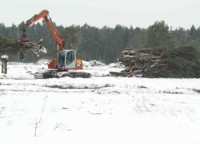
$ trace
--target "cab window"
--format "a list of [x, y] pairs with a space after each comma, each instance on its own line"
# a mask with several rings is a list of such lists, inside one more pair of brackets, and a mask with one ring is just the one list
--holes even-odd
[[65, 54], [61, 53], [59, 53], [59, 65], [60, 67], [64, 67], [65, 65]]
[[66, 63], [68, 64], [70, 64], [75, 60], [75, 56], [74, 51], [69, 51], [67, 54], [66, 59]]

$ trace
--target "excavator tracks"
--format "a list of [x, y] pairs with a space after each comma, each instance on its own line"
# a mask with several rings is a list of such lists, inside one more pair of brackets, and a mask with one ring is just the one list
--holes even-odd
[[51, 70], [43, 72], [38, 72], [34, 74], [34, 78], [37, 79], [41, 79], [56, 78], [66, 77], [77, 78], [90, 78], [91, 76], [91, 74], [86, 72], [69, 72], [54, 70]]

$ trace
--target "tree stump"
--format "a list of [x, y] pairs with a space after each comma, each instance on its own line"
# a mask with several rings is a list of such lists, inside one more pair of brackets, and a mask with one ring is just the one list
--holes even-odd
[[8, 56], [6, 55], [2, 55], [4, 56], [1, 56], [2, 70], [1, 72], [7, 74], [7, 68]]

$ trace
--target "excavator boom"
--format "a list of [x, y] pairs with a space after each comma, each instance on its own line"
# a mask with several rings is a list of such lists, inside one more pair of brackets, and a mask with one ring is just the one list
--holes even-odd
[[45, 20], [50, 31], [54, 39], [57, 43], [58, 47], [58, 50], [62, 50], [64, 47], [64, 42], [59, 36], [57, 31], [54, 27], [49, 18], [47, 16], [43, 18], [45, 19], [43, 20]]

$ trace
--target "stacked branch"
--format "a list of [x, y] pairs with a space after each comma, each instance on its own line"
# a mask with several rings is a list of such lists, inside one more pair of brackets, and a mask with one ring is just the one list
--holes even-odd
[[177, 78], [188, 77], [186, 78], [193, 77], [200, 77], [200, 73], [199, 72], [200, 68], [199, 55], [196, 49], [192, 47], [187, 47], [169, 48], [164, 47], [160, 48], [153, 48], [131, 49], [124, 49], [121, 53], [119, 60], [124, 66], [125, 64], [125, 70], [121, 71], [121, 75], [129, 77], [135, 76], [138, 77], [169, 77]]

